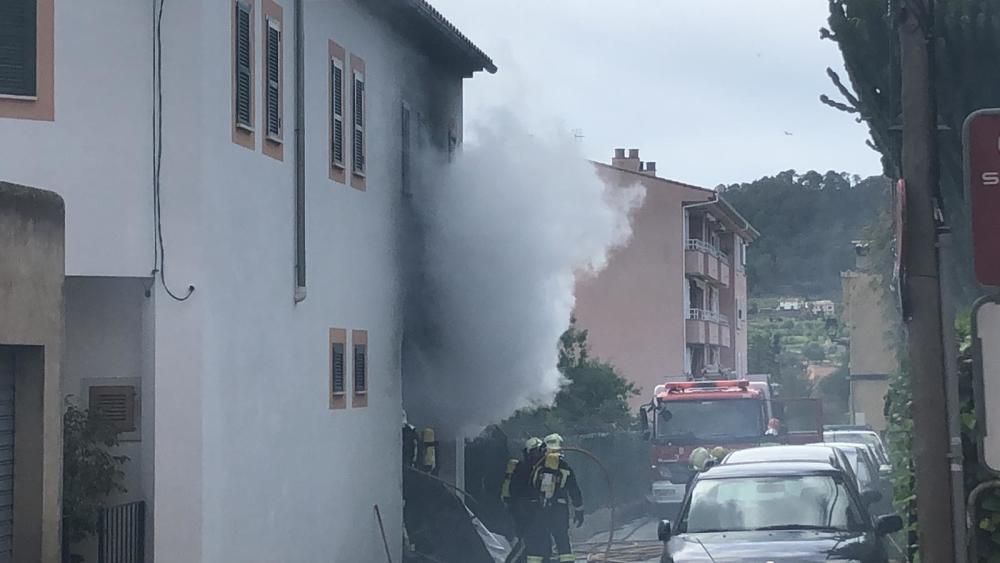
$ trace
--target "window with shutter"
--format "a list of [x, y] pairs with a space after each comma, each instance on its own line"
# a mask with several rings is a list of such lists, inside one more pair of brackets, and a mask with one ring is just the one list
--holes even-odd
[[272, 18], [267, 19], [267, 44], [266, 48], [267, 62], [267, 87], [266, 91], [267, 123], [267, 135], [270, 140], [280, 142], [282, 133], [281, 90], [281, 33], [280, 22]]
[[235, 79], [236, 83], [235, 92], [235, 116], [237, 126], [249, 129], [252, 128], [252, 81], [252, 6], [242, 0], [238, 0], [235, 7], [236, 11], [235, 50], [236, 72]]
[[38, 33], [37, 20], [37, 0], [1, 0], [0, 5], [0, 95], [35, 97], [38, 93], [36, 79], [37, 63], [35, 55], [35, 47]]
[[336, 342], [331, 344], [332, 377], [331, 388], [334, 395], [342, 395], [346, 393], [345, 354], [344, 343]]
[[367, 392], [367, 344], [354, 344], [354, 394], [362, 394]]
[[331, 62], [331, 138], [332, 162], [335, 167], [341, 168], [345, 167], [344, 142], [344, 62], [334, 58]]
[[329, 405], [331, 409], [342, 409], [347, 407], [347, 360], [346, 356], [347, 342], [347, 329], [330, 328], [329, 333], [329, 346], [328, 350], [329, 356]]
[[137, 431], [136, 416], [136, 390], [134, 386], [126, 385], [102, 385], [89, 387], [89, 410], [110, 423], [121, 433], [133, 432]]
[[365, 82], [363, 73], [355, 71], [353, 74], [353, 103], [352, 107], [353, 113], [353, 142], [352, 151], [353, 172], [358, 175], [364, 175], [366, 163], [365, 154]]
[[33, 97], [37, 96], [37, 65], [36, 52], [37, 30], [37, 0], [0, 0], [0, 95], [13, 96]]

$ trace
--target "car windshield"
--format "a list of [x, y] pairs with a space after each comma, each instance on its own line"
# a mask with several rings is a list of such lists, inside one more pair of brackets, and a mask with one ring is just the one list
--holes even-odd
[[744, 440], [751, 438], [758, 438], [765, 433], [764, 419], [760, 401], [749, 399], [729, 399], [725, 400], [691, 400], [670, 402], [660, 409], [657, 424], [657, 437], [662, 439], [715, 440], [713, 441]]
[[840, 531], [856, 531], [861, 527], [863, 520], [842, 480], [830, 475], [804, 475], [800, 476], [766, 476], [700, 480], [694, 486], [687, 509], [680, 519], [680, 528], [688, 533], [723, 531], [737, 531], [795, 529], [810, 529]]

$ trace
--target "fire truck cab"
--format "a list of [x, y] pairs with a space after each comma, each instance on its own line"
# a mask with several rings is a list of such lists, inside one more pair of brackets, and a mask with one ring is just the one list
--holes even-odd
[[650, 498], [653, 503], [679, 505], [695, 472], [689, 461], [690, 452], [700, 447], [710, 449], [720, 446], [728, 451], [756, 446], [769, 439], [765, 435], [772, 412], [769, 394], [747, 379], [670, 382], [656, 386], [652, 402], [642, 408], [640, 418], [651, 443], [652, 488]]

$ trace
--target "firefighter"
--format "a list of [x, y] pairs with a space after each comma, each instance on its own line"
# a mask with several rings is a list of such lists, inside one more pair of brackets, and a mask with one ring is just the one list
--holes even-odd
[[537, 503], [531, 503], [532, 496], [531, 492], [530, 479], [533, 468], [544, 455], [544, 443], [538, 437], [532, 437], [527, 440], [524, 447], [521, 460], [513, 459], [509, 460], [505, 474], [505, 478], [501, 488], [501, 497], [511, 516], [514, 526], [515, 541], [511, 551], [505, 561], [509, 563], [522, 562], [525, 554], [525, 539], [526, 533], [537, 512]]
[[420, 440], [417, 432], [414, 426], [408, 423], [405, 409], [402, 414], [402, 459], [405, 466], [410, 467], [415, 467], [418, 460], [418, 455], [420, 448]]
[[542, 563], [551, 553], [551, 541], [555, 543], [559, 562], [574, 562], [575, 558], [569, 539], [569, 525], [570, 507], [573, 511], [573, 520], [577, 527], [583, 526], [584, 518], [582, 496], [573, 471], [562, 455], [562, 437], [557, 434], [551, 434], [544, 439], [545, 455], [532, 469], [531, 482], [537, 514], [532, 525], [527, 532], [527, 563]]

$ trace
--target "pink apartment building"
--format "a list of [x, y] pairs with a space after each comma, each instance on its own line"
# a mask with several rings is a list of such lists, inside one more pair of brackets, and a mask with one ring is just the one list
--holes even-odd
[[644, 186], [647, 193], [643, 204], [632, 217], [633, 238], [628, 245], [613, 252], [608, 267], [596, 277], [577, 281], [575, 314], [579, 326], [588, 330], [592, 354], [613, 364], [621, 374], [639, 386], [642, 394], [631, 402], [635, 405], [648, 401], [654, 386], [667, 380], [682, 380], [690, 377], [741, 376], [747, 375], [747, 288], [745, 267], [747, 246], [760, 234], [731, 206], [716, 191], [657, 177], [655, 162], [641, 162], [638, 149], [616, 149], [611, 165], [595, 163], [599, 174], [609, 185], [623, 188], [637, 184]]

